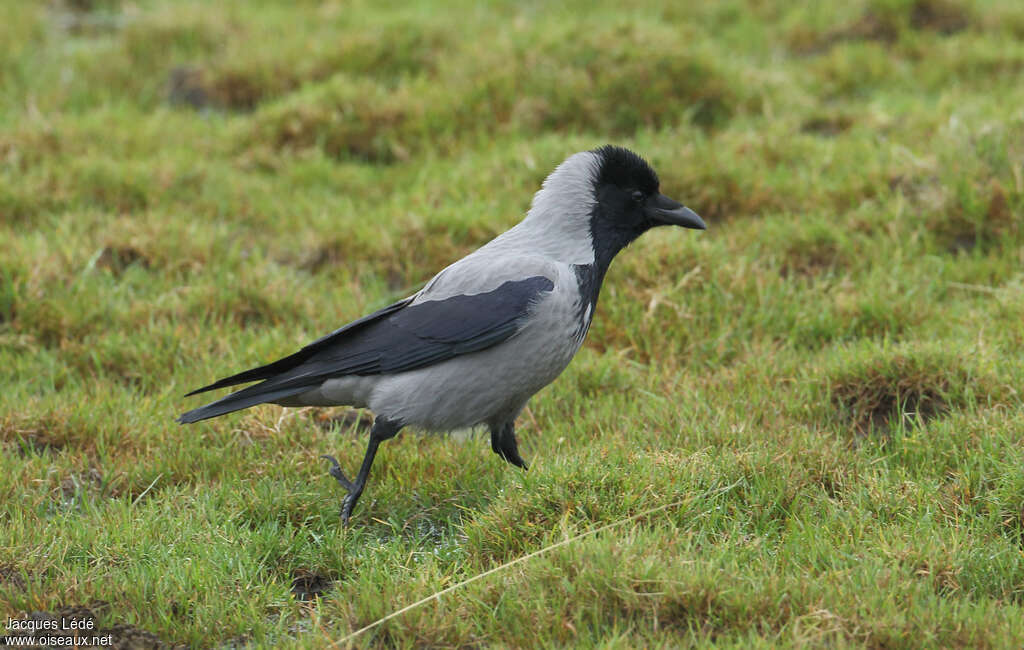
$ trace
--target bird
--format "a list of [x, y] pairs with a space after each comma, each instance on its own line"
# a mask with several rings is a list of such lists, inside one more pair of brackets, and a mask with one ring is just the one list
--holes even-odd
[[269, 402], [287, 407], [344, 406], [368, 409], [375, 415], [359, 471], [351, 481], [333, 455], [320, 456], [330, 464], [329, 473], [345, 490], [339, 517], [346, 526], [364, 489], [380, 444], [407, 427], [438, 433], [486, 425], [489, 430], [492, 450], [505, 461], [524, 470], [529, 467], [519, 454], [514, 422], [531, 397], [559, 376], [580, 348], [592, 322], [602, 284], [614, 256], [645, 232], [660, 225], [702, 230], [707, 226], [697, 213], [661, 193], [659, 177], [649, 163], [631, 150], [610, 144], [569, 156], [543, 181], [522, 221], [471, 253], [444, 268], [414, 294], [349, 323], [279, 360], [230, 376], [190, 392], [187, 396], [247, 383], [259, 382], [180, 415], [178, 423], [192, 423]]

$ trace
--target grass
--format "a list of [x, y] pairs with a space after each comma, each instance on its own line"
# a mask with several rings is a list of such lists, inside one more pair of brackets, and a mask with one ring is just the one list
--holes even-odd
[[[849, 3], [727, 2], [460, 6], [439, 13], [428, 3], [78, 1], [12, 4], [0, 24], [0, 426], [0, 615], [88, 613], [124, 643], [238, 647], [321, 647], [420, 598], [588, 530], [636, 518], [509, 567], [408, 612], [351, 641], [356, 646], [1020, 647], [1024, 642], [1024, 173], [1024, 11], [1012, 0], [865, 0]], [[284, 411], [270, 405], [183, 429], [172, 417], [198, 403], [180, 395], [219, 376], [267, 361], [419, 287], [431, 274], [518, 221], [543, 177], [568, 154], [610, 141], [634, 148], [655, 163], [667, 194], [684, 200], [709, 222], [708, 232], [651, 232], [613, 265], [588, 342], [565, 374], [533, 400], [518, 425], [530, 472], [515, 471], [491, 453], [484, 437], [404, 435], [384, 446], [351, 529], [338, 523], [339, 492], [318, 455], [332, 452], [350, 467], [362, 455], [367, 424], [342, 409]]]

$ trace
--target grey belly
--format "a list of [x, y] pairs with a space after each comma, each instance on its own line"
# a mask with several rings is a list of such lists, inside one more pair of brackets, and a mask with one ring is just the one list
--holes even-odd
[[418, 428], [434, 431], [448, 431], [491, 422], [499, 423], [515, 416], [532, 395], [554, 380], [566, 367], [580, 346], [586, 329], [580, 330], [576, 309], [569, 295], [546, 300], [543, 309], [538, 309], [529, 323], [513, 336], [493, 347], [415, 370], [388, 375], [350, 376], [327, 380], [319, 387], [290, 399], [289, 405], [347, 405], [370, 408], [375, 414]]
[[494, 347], [416, 370], [390, 375], [348, 376], [327, 380], [319, 387], [279, 402], [285, 406], [317, 406], [346, 405], [371, 409], [374, 413], [411, 426], [432, 431], [447, 431], [474, 426], [495, 419], [502, 420], [515, 416], [531, 396], [556, 378], [568, 364], [578, 347], [570, 335], [564, 339], [547, 336], [532, 340], [525, 329], [514, 337]]
[[370, 395], [368, 406], [377, 414], [417, 427], [435, 431], [446, 431], [514, 417], [531, 396], [556, 378], [565, 369], [578, 347], [568, 330], [564, 336], [552, 336], [550, 331], [528, 327], [507, 341], [483, 351], [458, 357], [436, 365], [396, 375], [382, 376]]

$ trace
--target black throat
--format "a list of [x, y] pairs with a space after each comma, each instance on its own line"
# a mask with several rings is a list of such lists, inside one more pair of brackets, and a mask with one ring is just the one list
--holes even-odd
[[580, 327], [577, 331], [580, 336], [586, 333], [595, 312], [600, 290], [607, 271], [613, 259], [619, 252], [647, 230], [646, 225], [624, 223], [605, 212], [605, 209], [599, 201], [592, 210], [589, 224], [594, 260], [591, 264], [572, 266], [579, 283], [581, 298], [577, 311]]

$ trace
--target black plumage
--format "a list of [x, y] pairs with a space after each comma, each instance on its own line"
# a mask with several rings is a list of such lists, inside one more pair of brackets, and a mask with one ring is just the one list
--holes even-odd
[[484, 349], [504, 341], [517, 331], [531, 304], [540, 294], [553, 288], [553, 281], [541, 275], [517, 281], [508, 281], [489, 292], [411, 304], [412, 298], [398, 302], [345, 326], [278, 361], [225, 378], [190, 394], [263, 379], [262, 382], [231, 394], [222, 399], [182, 414], [177, 421], [184, 423], [199, 421], [266, 402], [277, 401], [319, 386], [327, 379], [349, 375], [371, 375], [404, 372]]

